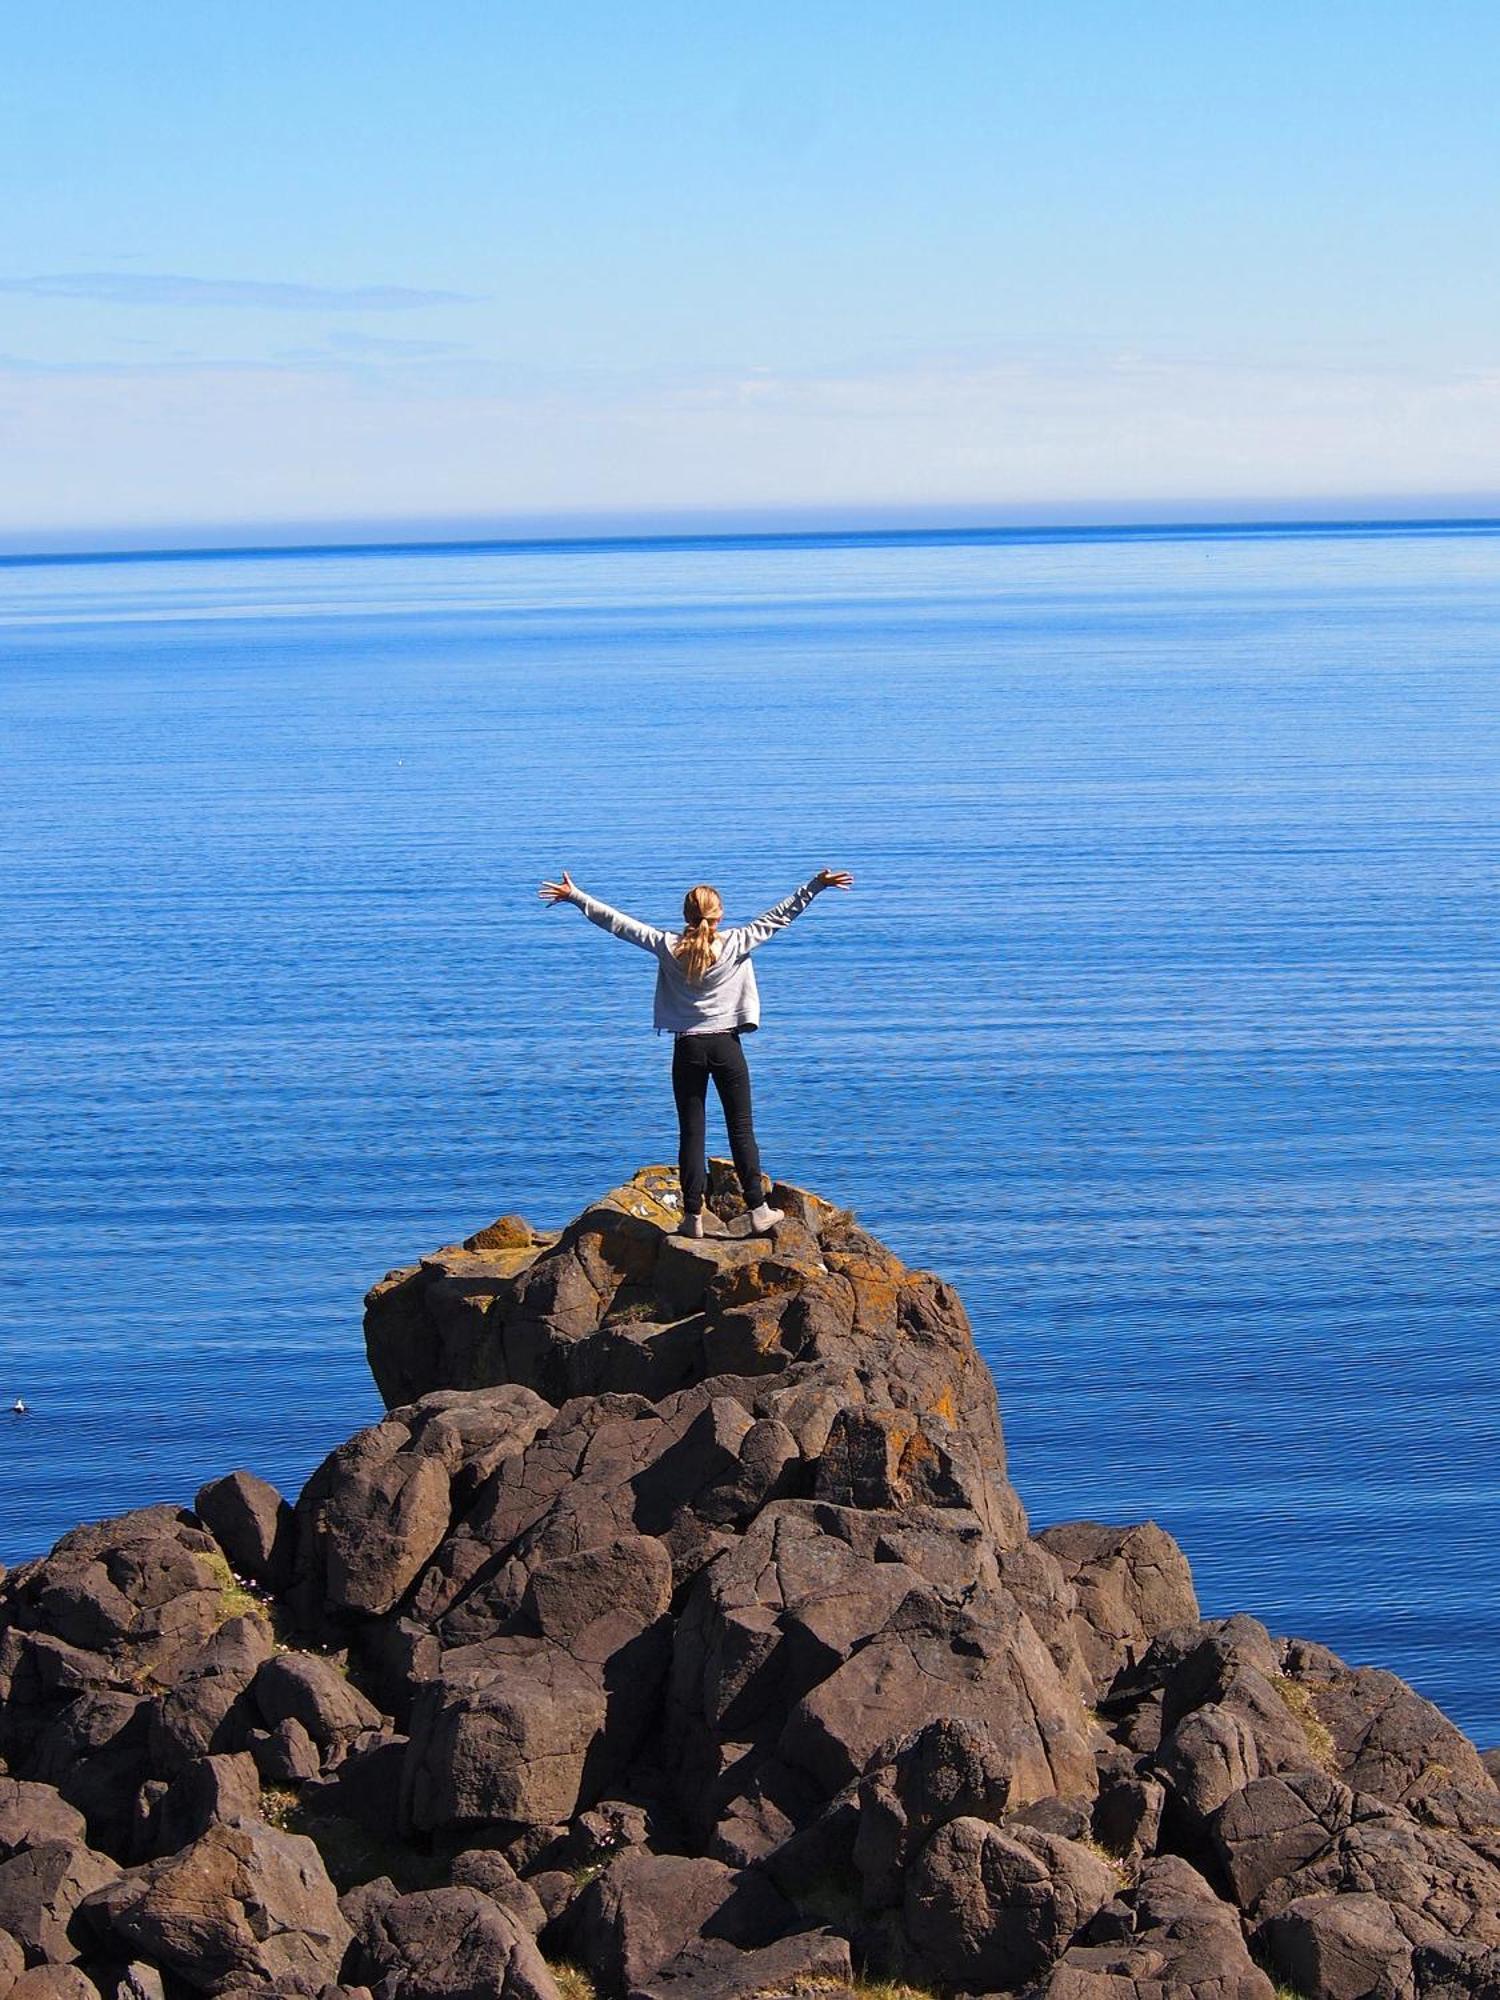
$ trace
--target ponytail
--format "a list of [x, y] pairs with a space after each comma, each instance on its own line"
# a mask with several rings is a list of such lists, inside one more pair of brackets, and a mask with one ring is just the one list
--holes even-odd
[[695, 985], [701, 982], [714, 962], [716, 929], [722, 915], [722, 903], [717, 891], [711, 885], [701, 884], [689, 890], [683, 900], [684, 929], [671, 949], [688, 980]]

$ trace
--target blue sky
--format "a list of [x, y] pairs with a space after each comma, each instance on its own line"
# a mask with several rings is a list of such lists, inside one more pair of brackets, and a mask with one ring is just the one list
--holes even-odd
[[1493, 110], [1500, 14], [1492, 5], [1099, 0], [713, 5], [317, 4], [64, 0], [9, 17], [0, 104], [6, 199], [0, 224], [0, 531], [6, 539], [264, 522], [405, 524], [790, 511], [993, 516], [1410, 496], [1465, 505], [1500, 488], [1500, 126]]

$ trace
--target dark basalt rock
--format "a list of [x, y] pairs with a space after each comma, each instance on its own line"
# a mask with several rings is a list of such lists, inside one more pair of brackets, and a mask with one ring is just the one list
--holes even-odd
[[290, 1580], [293, 1551], [293, 1511], [272, 1485], [246, 1470], [237, 1470], [203, 1485], [194, 1499], [193, 1511], [222, 1548], [234, 1572], [277, 1594]]
[[1388, 1903], [1374, 1893], [1358, 1892], [1338, 1895], [1315, 1895], [1295, 1900], [1263, 1928], [1261, 1944], [1280, 1977], [1293, 1981], [1300, 1991], [1319, 1995], [1324, 2000], [1411, 2000], [1418, 1990], [1414, 1976], [1412, 1944]]
[[476, 1889], [459, 1886], [412, 1893], [389, 1900], [368, 1914], [349, 1957], [354, 1974], [384, 2000], [559, 2000], [557, 1988], [532, 1937], [510, 1912]]
[[389, 1412], [323, 1461], [293, 1507], [246, 1471], [205, 1485], [191, 1513], [163, 1505], [73, 1531], [45, 1558], [0, 1576], [0, 1999], [213, 2000], [560, 2000], [547, 1956], [577, 1960], [604, 2000], [725, 2000], [846, 1988], [858, 1977], [1042, 2000], [1269, 2000], [1268, 1967], [1307, 1997], [1500, 1995], [1500, 1793], [1487, 1758], [1403, 1682], [1242, 1618], [1201, 1620], [1183, 1553], [1156, 1525], [1062, 1524], [1032, 1538], [1006, 1471], [995, 1393], [956, 1295], [813, 1194], [779, 1185], [786, 1220], [769, 1239], [750, 1236], [728, 1172], [715, 1166], [705, 1237], [678, 1237], [675, 1175], [649, 1168], [553, 1233], [509, 1217], [377, 1284], [367, 1300], [366, 1345]]
[[451, 1872], [454, 1885], [475, 1888], [498, 1903], [533, 1937], [538, 1935], [548, 1920], [548, 1913], [534, 1887], [520, 1877], [501, 1851], [490, 1848], [475, 1848], [458, 1853], [452, 1862]]
[[71, 1961], [82, 1954], [87, 1930], [79, 1916], [79, 1907], [89, 1895], [118, 1879], [119, 1867], [81, 1843], [50, 1841], [22, 1849], [0, 1865], [0, 1927], [22, 1948], [28, 1964]]
[[970, 1816], [945, 1822], [929, 1840], [906, 1878], [905, 1929], [922, 1961], [944, 1985], [972, 1991], [998, 1990], [1022, 1984], [1062, 1954], [1088, 1921], [1115, 1895], [1120, 1879], [1108, 1863], [1078, 1843], [1022, 1826], [1001, 1827]]
[[18, 2000], [99, 2000], [98, 1988], [76, 1963], [46, 1962], [35, 1966], [22, 1974], [9, 1989], [9, 1994], [18, 1996]]
[[250, 1694], [268, 1730], [289, 1723], [298, 1725], [320, 1754], [320, 1762], [336, 1761], [356, 1738], [382, 1727], [384, 1719], [379, 1711], [328, 1658], [307, 1652], [281, 1651], [268, 1658], [255, 1675]]
[[[1095, 1921], [1094, 1930], [1109, 1933], [1107, 1940], [1072, 1945], [1058, 1960], [1046, 1982], [1035, 1989], [1029, 2000], [1208, 2000], [1276, 2000], [1272, 1981], [1251, 1961], [1234, 1909], [1217, 1898], [1207, 1882], [1179, 1857], [1167, 1855], [1146, 1862], [1135, 1885]], [[1301, 1990], [1324, 2000], [1323, 1990], [1311, 1985]]]
[[759, 1948], [745, 1950], [724, 1938], [704, 1937], [694, 1940], [656, 1973], [631, 1992], [627, 2000], [766, 2000], [766, 1996], [814, 1994], [836, 2000], [847, 1991], [853, 1975], [849, 1941], [830, 1928], [798, 1931]]
[[136, 1672], [169, 1664], [174, 1654], [209, 1637], [223, 1621], [224, 1558], [215, 1541], [185, 1511], [163, 1505], [142, 1509], [108, 1522], [78, 1527], [63, 1536], [46, 1559], [13, 1570], [4, 1586], [7, 1626], [21, 1632], [44, 1633], [53, 1641]]
[[145, 1859], [175, 1852], [203, 1835], [215, 1824], [239, 1818], [255, 1818], [261, 1810], [261, 1784], [254, 1760], [247, 1752], [210, 1756], [191, 1763], [168, 1784], [143, 1815], [137, 1858]]
[[605, 1698], [597, 1680], [569, 1657], [536, 1638], [501, 1638], [445, 1654], [439, 1674], [418, 1690], [406, 1757], [402, 1811], [407, 1824], [419, 1834], [506, 1821], [546, 1827], [567, 1819], [582, 1801], [587, 1763], [607, 1721]]
[[1055, 1559], [1073, 1590], [1077, 1607], [1075, 1625], [1080, 1649], [1096, 1689], [1103, 1693], [1123, 1665], [1129, 1665], [1144, 1652], [1155, 1634], [1172, 1627], [1196, 1623], [1199, 1609], [1187, 1560], [1176, 1543], [1153, 1522], [1122, 1529], [1081, 1521], [1047, 1529], [1036, 1538], [1037, 1546]]
[[351, 1934], [313, 1841], [252, 1820], [219, 1823], [181, 1851], [131, 1870], [89, 1898], [82, 1912], [104, 1943], [114, 1942], [202, 1992], [221, 1996], [244, 1987], [274, 1986], [311, 1993], [336, 1980]]
[[738, 1872], [710, 1858], [635, 1852], [621, 1856], [595, 1878], [569, 1908], [563, 1937], [571, 1954], [589, 1967], [602, 1993], [616, 2000], [640, 1987], [698, 1938], [718, 1938], [742, 1949], [768, 1944], [795, 1926], [794, 1909], [764, 1876], [753, 1871]]
[[1349, 1826], [1356, 1812], [1356, 1797], [1349, 1789], [1322, 1771], [1308, 1770], [1252, 1780], [1231, 1795], [1212, 1819], [1211, 1846], [1235, 1902], [1245, 1909], [1255, 1909], [1268, 1889], [1320, 1854]]
[[22, 1850], [51, 1842], [76, 1845], [84, 1843], [86, 1829], [82, 1815], [51, 1786], [0, 1776], [0, 1859], [5, 1859]]
[[199, 1758], [243, 1748], [256, 1716], [245, 1696], [275, 1652], [269, 1623], [259, 1614], [230, 1617], [207, 1639], [178, 1656], [173, 1665], [170, 1684], [154, 1698], [147, 1712], [148, 1756], [154, 1774], [172, 1776]]
[[996, 1822], [1003, 1818], [1010, 1799], [1012, 1776], [1010, 1761], [985, 1724], [963, 1716], [932, 1722], [905, 1740], [887, 1763], [867, 1772], [859, 1781], [852, 1855], [863, 1885], [865, 1905], [872, 1910], [896, 1906], [902, 1899], [907, 1871], [938, 1827], [960, 1816]]

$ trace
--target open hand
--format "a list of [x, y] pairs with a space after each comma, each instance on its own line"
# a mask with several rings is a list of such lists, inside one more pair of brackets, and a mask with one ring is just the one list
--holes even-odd
[[817, 878], [820, 887], [825, 889], [830, 887], [846, 890], [852, 889], [854, 878], [850, 872], [823, 868]]
[[544, 881], [537, 892], [543, 900], [552, 903], [575, 900], [576, 891], [568, 873], [565, 869], [559, 882]]

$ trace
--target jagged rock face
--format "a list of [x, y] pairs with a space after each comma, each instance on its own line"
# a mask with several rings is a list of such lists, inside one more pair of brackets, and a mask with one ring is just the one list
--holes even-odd
[[[724, 1232], [696, 1241], [675, 1234], [658, 1175], [650, 1171], [595, 1205], [557, 1238], [451, 1251], [388, 1279], [371, 1294], [366, 1329], [377, 1380], [424, 1393], [334, 1455], [303, 1495], [305, 1563], [321, 1564], [321, 1600], [349, 1611], [401, 1612], [425, 1665], [412, 1709], [404, 1808], [410, 1827], [429, 1833], [502, 1819], [538, 1826], [565, 1820], [626, 1777], [655, 1726], [668, 1725], [652, 1755], [675, 1782], [677, 1810], [706, 1837], [755, 1791], [759, 1766], [771, 1758], [823, 1797], [856, 1780], [875, 1753], [942, 1713], [989, 1718], [1010, 1762], [1014, 1801], [1093, 1789], [1091, 1726], [1081, 1697], [999, 1576], [998, 1555], [1025, 1545], [1024, 1513], [1006, 1478], [995, 1397], [955, 1293], [928, 1274], [910, 1272], [842, 1213], [799, 1191], [779, 1190], [790, 1217], [771, 1240]], [[444, 1511], [455, 1458], [431, 1439], [462, 1399], [471, 1399], [468, 1444], [490, 1454], [467, 1505]], [[506, 1438], [486, 1436], [475, 1412], [497, 1413], [505, 1395]]]
[[328, 1456], [293, 1507], [245, 1471], [205, 1485], [191, 1514], [163, 1505], [76, 1532], [0, 1585], [0, 2000], [162, 2000], [173, 1993], [561, 2000], [548, 1960], [581, 1960], [605, 2000], [717, 2000], [845, 1986], [855, 1974], [1038, 2000], [1269, 2000], [1268, 1968], [1313, 2000], [1378, 1994], [1425, 2000], [1500, 1991], [1500, 1789], [1463, 1735], [1402, 1682], [1241, 1618], [1201, 1620], [1182, 1551], [1157, 1527], [1070, 1523], [1032, 1537], [1006, 1472], [995, 1394], [956, 1296], [813, 1195], [778, 1187], [788, 1219], [770, 1239], [750, 1238], [720, 1170], [706, 1239], [676, 1235], [675, 1176], [649, 1168], [554, 1234], [509, 1217], [373, 1289], [366, 1338], [389, 1414]]
[[1024, 1515], [1007, 1483], [993, 1382], [977, 1354], [958, 1294], [932, 1274], [909, 1270], [844, 1212], [800, 1190], [777, 1188], [789, 1218], [770, 1239], [744, 1235], [709, 1211], [710, 1234], [697, 1241], [678, 1236], [674, 1174], [650, 1168], [591, 1207], [558, 1236], [495, 1245], [446, 1249], [376, 1285], [366, 1301], [366, 1340], [372, 1371], [389, 1407], [405, 1406], [437, 1390], [521, 1384], [554, 1404], [616, 1392], [662, 1401], [713, 1378], [777, 1377], [776, 1386], [814, 1392], [787, 1399], [800, 1452], [822, 1469], [823, 1497], [864, 1507], [965, 1503], [977, 1506], [998, 1538], [1013, 1545], [1024, 1539]]

